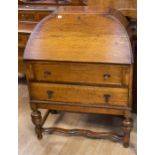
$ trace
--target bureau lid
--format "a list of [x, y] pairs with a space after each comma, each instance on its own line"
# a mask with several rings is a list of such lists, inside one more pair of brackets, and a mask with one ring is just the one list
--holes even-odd
[[75, 13], [64, 13], [54, 14], [47, 17], [38, 24], [32, 33], [26, 47], [24, 54], [24, 60], [40, 60], [55, 61], [84, 62], [105, 63], [128, 64], [132, 64], [132, 56], [131, 47], [128, 35], [125, 28], [122, 24], [116, 17], [109, 13], [95, 13], [81, 12]]

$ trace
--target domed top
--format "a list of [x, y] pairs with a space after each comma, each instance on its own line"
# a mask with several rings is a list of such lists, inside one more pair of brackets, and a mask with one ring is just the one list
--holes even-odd
[[132, 64], [132, 56], [131, 47], [128, 35], [125, 28], [119, 20], [110, 14], [81, 12], [77, 13], [63, 13], [59, 14], [51, 15], [42, 20], [36, 27], [32, 33], [28, 42], [27, 46], [25, 50], [24, 57], [25, 60], [41, 60], [56, 61], [79, 62], [84, 62], [105, 63], [128, 64]]

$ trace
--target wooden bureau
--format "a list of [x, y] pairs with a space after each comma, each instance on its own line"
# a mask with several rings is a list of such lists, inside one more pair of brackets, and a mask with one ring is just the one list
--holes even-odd
[[[132, 118], [131, 114], [132, 106], [132, 77], [133, 63], [132, 52], [129, 37], [126, 30], [127, 22], [125, 18], [117, 11], [110, 9], [104, 12], [96, 13], [85, 9], [82, 11], [78, 11], [70, 13], [66, 11], [56, 14], [50, 15], [40, 22], [35, 28], [31, 35], [25, 50], [24, 57], [25, 67], [28, 84], [30, 99], [30, 103], [32, 110], [31, 118], [36, 128], [36, 134], [40, 140], [42, 137], [42, 133], [48, 133], [59, 132], [73, 134], [80, 134], [88, 137], [97, 138], [110, 138], [114, 140], [119, 140], [123, 139], [123, 143], [125, 147], [129, 147], [129, 142], [132, 125]], [[124, 117], [123, 122], [123, 130], [122, 134], [113, 132], [95, 132], [87, 130], [75, 129], [69, 130], [55, 127], [49, 128], [42, 127], [49, 113], [56, 110], [61, 111], [77, 112], [103, 114], [107, 114]], [[43, 118], [39, 109], [48, 109], [46, 114]]]

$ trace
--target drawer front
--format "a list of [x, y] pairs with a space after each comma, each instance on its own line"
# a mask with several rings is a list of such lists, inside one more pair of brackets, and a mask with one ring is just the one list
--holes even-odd
[[77, 82], [75, 83], [94, 84], [105, 84], [124, 85], [128, 85], [128, 67], [126, 66], [116, 65], [96, 64], [68, 63], [55, 63], [53, 62], [49, 64], [47, 63], [35, 63], [29, 64], [31, 69], [31, 75], [33, 75], [33, 80], [41, 81], [58, 82], [68, 82], [72, 83]]
[[93, 104], [96, 105], [108, 105], [123, 106], [127, 106], [128, 104], [128, 89], [124, 88], [114, 88], [104, 87], [84, 86], [76, 85], [58, 84], [38, 83], [31, 83], [30, 86], [30, 91], [31, 99], [34, 100], [50, 101], [57, 102], [61, 102], [72, 103], [77, 104], [75, 103], [91, 105]]
[[19, 11], [18, 13], [18, 17], [19, 19], [17, 20], [22, 21], [35, 21], [35, 14], [33, 12], [29, 11], [30, 12], [23, 11]]

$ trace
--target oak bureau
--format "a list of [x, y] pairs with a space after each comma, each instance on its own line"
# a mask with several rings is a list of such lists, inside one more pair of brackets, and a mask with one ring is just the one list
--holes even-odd
[[[30, 97], [30, 103], [32, 111], [31, 117], [34, 124], [36, 133], [39, 139], [41, 139], [43, 133], [50, 133], [57, 132], [82, 135], [93, 138], [109, 138], [113, 140], [123, 140], [124, 148], [129, 146], [130, 133], [132, 128], [132, 116], [131, 112], [132, 108], [132, 78], [133, 62], [131, 46], [127, 31], [126, 32], [127, 23], [126, 19], [117, 11], [109, 9], [104, 12], [96, 12], [84, 10], [85, 11], [60, 12], [56, 14], [52, 14], [43, 19], [35, 28], [31, 34], [24, 53], [24, 61]], [[63, 111], [87, 113], [106, 114], [117, 116], [123, 116], [123, 128], [122, 133], [108, 132], [95, 132], [87, 130], [77, 129], [68, 130], [54, 127], [48, 128], [42, 127], [49, 113], [57, 111]], [[43, 118], [39, 109], [47, 109], [47, 112]]]

